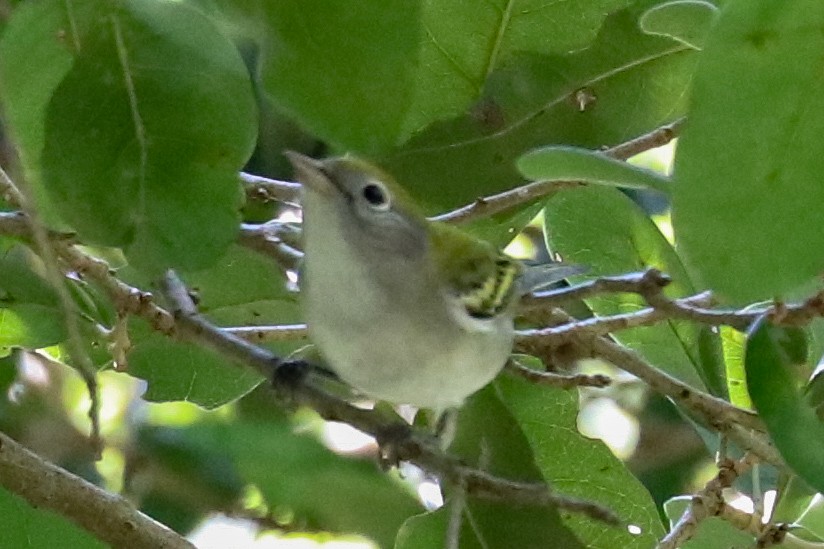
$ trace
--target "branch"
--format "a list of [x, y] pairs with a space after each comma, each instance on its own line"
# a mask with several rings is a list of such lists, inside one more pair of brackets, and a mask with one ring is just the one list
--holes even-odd
[[183, 537], [138, 511], [126, 499], [108, 492], [44, 460], [4, 434], [0, 432], [0, 485], [23, 498], [36, 508], [45, 508], [60, 514], [113, 547], [156, 548], [172, 549], [181, 548], [191, 549], [195, 547]]
[[301, 187], [300, 183], [269, 179], [265, 177], [242, 172], [239, 175], [246, 194], [247, 200], [252, 200], [268, 202], [271, 201], [278, 201], [286, 203], [297, 203], [300, 193]]
[[538, 385], [544, 385], [564, 389], [570, 389], [575, 387], [584, 386], [603, 388], [610, 385], [611, 379], [607, 376], [598, 374], [594, 375], [578, 374], [561, 374], [553, 372], [543, 371], [539, 371], [522, 365], [513, 359], [510, 359], [505, 366], [508, 372], [523, 378]]
[[[457, 223], [465, 222], [475, 218], [485, 217], [511, 209], [516, 206], [552, 195], [559, 190], [584, 185], [582, 181], [538, 181], [488, 197], [482, 197], [470, 204], [432, 218], [438, 221]], [[685, 120], [680, 119], [670, 124], [662, 127], [624, 143], [604, 150], [603, 154], [613, 158], [625, 160], [647, 150], [665, 145], [677, 136]]]

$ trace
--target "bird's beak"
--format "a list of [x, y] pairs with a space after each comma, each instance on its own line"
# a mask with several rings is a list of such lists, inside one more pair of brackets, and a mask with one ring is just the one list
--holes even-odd
[[329, 195], [333, 193], [337, 190], [333, 183], [326, 174], [324, 170], [324, 166], [322, 162], [297, 152], [291, 151], [285, 151], [284, 154], [293, 166], [296, 179], [305, 187], [322, 195]]

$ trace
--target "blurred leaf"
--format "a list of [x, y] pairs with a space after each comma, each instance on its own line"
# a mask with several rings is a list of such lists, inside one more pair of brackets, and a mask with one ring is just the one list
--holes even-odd
[[[682, 297], [695, 292], [678, 255], [649, 218], [636, 204], [618, 190], [606, 187], [589, 186], [564, 190], [546, 201], [544, 225], [548, 248], [560, 254], [567, 262], [589, 266], [591, 276], [612, 275], [655, 267], [670, 275], [673, 280], [665, 292], [671, 297]], [[698, 388], [710, 387], [714, 394], [723, 395], [725, 391], [723, 364], [704, 352], [703, 357], [713, 361], [704, 363], [700, 350], [701, 328], [690, 322], [672, 320], [651, 326], [633, 328], [615, 333], [614, 337], [622, 343], [642, 353], [645, 358], [665, 371]], [[633, 294], [611, 294], [587, 299], [586, 303], [599, 317], [636, 312], [647, 307], [643, 298]], [[718, 335], [712, 335], [716, 345]]]
[[[480, 101], [470, 112], [454, 119], [433, 124], [396, 150], [386, 154], [381, 162], [392, 173], [431, 211], [439, 213], [522, 184], [523, 180], [515, 168], [514, 161], [525, 152], [536, 147], [560, 143], [592, 149], [615, 144], [649, 131], [682, 115], [695, 58], [693, 51], [670, 40], [644, 34], [637, 27], [638, 13], [627, 9], [607, 17], [595, 42], [582, 52], [562, 55], [518, 54], [489, 76]], [[581, 110], [575, 99], [577, 92], [593, 101]]]
[[129, 261], [153, 272], [169, 266], [192, 268], [207, 266], [223, 252], [236, 235], [241, 197], [236, 173], [251, 153], [256, 132], [255, 107], [249, 75], [235, 48], [206, 17], [185, 4], [142, 0], [130, 0], [100, 11], [88, 33], [76, 39], [83, 45], [73, 65], [55, 91], [47, 111], [43, 166], [44, 181], [56, 207], [88, 243], [125, 247]]
[[651, 7], [642, 15], [639, 21], [640, 28], [646, 33], [669, 37], [688, 46], [698, 50], [702, 49], [711, 26], [717, 16], [718, 9], [711, 3], [700, 0], [676, 0]]
[[28, 547], [33, 548], [56, 547], [68, 549], [102, 549], [108, 546], [67, 519], [53, 512], [33, 507], [21, 498], [0, 487], [0, 514], [3, 526], [0, 530], [0, 546], [10, 548], [19, 548]]
[[669, 193], [672, 187], [668, 178], [655, 172], [606, 156], [600, 152], [565, 146], [550, 146], [531, 151], [520, 157], [516, 164], [521, 174], [525, 177], [532, 180], [561, 181], [582, 181], [610, 186], [640, 189], [649, 189]]
[[811, 143], [818, 143], [824, 127], [820, 73], [810, 70], [824, 55], [824, 35], [817, 31], [824, 23], [824, 4], [815, 0], [790, 0], [778, 4], [770, 0], [740, 0], [726, 2], [701, 57], [701, 64], [695, 78], [688, 124], [682, 135], [676, 156], [673, 219], [677, 242], [702, 283], [737, 302], [776, 298], [824, 271], [824, 255], [809, 252], [824, 247], [824, 234], [817, 210], [809, 206], [824, 201], [824, 189], [819, 181], [824, 167], [824, 158]]
[[824, 427], [812, 408], [797, 389], [798, 383], [793, 379], [792, 370], [796, 356], [797, 340], [788, 336], [785, 329], [771, 325], [763, 315], [748, 332], [745, 361], [749, 391], [757, 411], [764, 421], [775, 445], [788, 465], [818, 492], [824, 491]]
[[176, 428], [142, 425], [137, 431], [133, 443], [134, 450], [127, 455], [131, 462], [127, 465], [126, 484], [129, 496], [139, 502], [140, 510], [182, 534], [186, 534], [209, 513], [237, 507], [245, 485], [229, 455], [221, 445], [204, 443], [196, 428]]
[[[701, 521], [694, 537], [685, 543], [678, 546], [684, 549], [729, 549], [733, 547], [748, 547], [753, 545], [754, 537], [739, 530], [723, 519], [715, 517], [709, 517]], [[664, 510], [670, 521], [671, 526], [676, 523], [686, 509], [691, 500], [691, 496], [677, 496], [664, 503]]]
[[343, 149], [364, 152], [372, 152], [392, 146], [398, 137], [410, 99], [413, 73], [417, 64], [420, 35], [420, 10], [418, 3], [401, 0], [371, 0], [358, 2], [319, 0], [281, 0], [262, 3], [260, 17], [264, 18], [272, 35], [270, 50], [265, 58], [262, 76], [264, 87], [282, 107], [318, 136]]
[[434, 121], [463, 114], [470, 104], [480, 97], [487, 77], [495, 70], [506, 63], [519, 51], [545, 54], [564, 53], [585, 48], [592, 42], [606, 15], [629, 4], [629, 0], [597, 0], [573, 3], [562, 2], [548, 3], [538, 0], [493, 0], [489, 2], [452, 2], [448, 0], [428, 0], [422, 4], [419, 62], [414, 77], [412, 102], [404, 126], [404, 138], [422, 129]]
[[612, 453], [602, 441], [587, 438], [577, 431], [578, 395], [574, 392], [538, 386], [519, 378], [501, 375], [493, 382], [497, 394], [518, 422], [528, 440], [537, 464], [547, 482], [556, 493], [597, 502], [615, 512], [623, 523], [638, 526], [641, 534], [632, 534], [623, 526], [610, 527], [580, 514], [563, 513], [564, 522], [588, 547], [610, 549], [617, 547], [642, 549], [649, 547], [664, 534], [655, 504], [646, 489]]
[[245, 423], [228, 425], [199, 425], [191, 429], [190, 434], [204, 444], [218, 447], [231, 456], [241, 476], [260, 490], [270, 508], [281, 506], [290, 509], [295, 514], [295, 523], [305, 527], [343, 533], [360, 533], [373, 539], [382, 547], [391, 547], [397, 531], [404, 520], [422, 509], [409, 488], [382, 472], [371, 461], [337, 456], [311, 437], [293, 434], [287, 427], [268, 422], [256, 424]]
[[797, 524], [803, 527], [810, 532], [824, 540], [824, 499], [820, 494], [811, 500], [809, 505], [800, 516], [796, 518]]

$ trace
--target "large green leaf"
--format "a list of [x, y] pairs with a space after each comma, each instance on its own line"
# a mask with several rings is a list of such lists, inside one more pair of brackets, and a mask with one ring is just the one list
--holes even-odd
[[[515, 159], [532, 148], [559, 143], [595, 149], [629, 139], [675, 119], [682, 114], [694, 63], [694, 51], [669, 39], [655, 37], [642, 33], [637, 26], [638, 12], [622, 11], [607, 18], [595, 42], [587, 49], [578, 53], [559, 55], [519, 54], [490, 75], [480, 103], [468, 114], [429, 126], [401, 147], [385, 156], [382, 163], [432, 211], [442, 211], [524, 183], [514, 165]], [[581, 110], [574, 98], [577, 90], [595, 100]]]
[[824, 4], [816, 0], [790, 0], [779, 3], [768, 0], [733, 0], [725, 4], [704, 49], [694, 84], [688, 122], [676, 154], [673, 218], [677, 241], [700, 281], [731, 299], [741, 302], [778, 297], [824, 271], [824, 255], [812, 251], [824, 248], [824, 234], [817, 209], [810, 206], [824, 201], [824, 189], [819, 178], [824, 168], [824, 157], [819, 151], [824, 125], [824, 74], [809, 67], [817, 66], [824, 55], [824, 35], [818, 31], [824, 24]]
[[251, 84], [244, 64], [234, 47], [204, 15], [183, 3], [130, 0], [100, 10], [87, 34], [75, 38], [81, 47], [72, 67], [55, 91], [46, 115], [45, 143], [42, 160], [45, 183], [55, 206], [86, 242], [125, 247], [130, 261], [153, 271], [168, 266], [192, 268], [207, 266], [221, 254], [236, 235], [241, 195], [236, 174], [251, 152], [256, 131], [255, 110]]
[[813, 408], [797, 388], [798, 384], [792, 372], [799, 359], [798, 339], [782, 327], [771, 325], [765, 316], [753, 325], [748, 334], [745, 362], [749, 392], [756, 409], [766, 425], [770, 435], [783, 458], [792, 469], [811, 486], [820, 492], [824, 492], [824, 426], [817, 416]]
[[[668, 296], [679, 297], [693, 293], [694, 289], [677, 254], [645, 212], [630, 199], [616, 189], [596, 186], [564, 190], [550, 198], [545, 207], [545, 231], [548, 247], [568, 261], [589, 266], [589, 275], [611, 275], [655, 267], [670, 275], [674, 281], [667, 289]], [[717, 336], [711, 334], [702, 336], [703, 328], [684, 321], [671, 320], [654, 325], [623, 330], [614, 334], [619, 341], [640, 352], [652, 363], [697, 388], [710, 387], [715, 394], [724, 394], [726, 390], [722, 365], [714, 353], [701, 353], [702, 337], [710, 339], [703, 342], [711, 347], [720, 346]], [[598, 316], [631, 313], [647, 307], [643, 298], [633, 294], [612, 294], [586, 299], [587, 304]]]
[[501, 375], [493, 382], [497, 394], [518, 422], [529, 443], [536, 462], [546, 480], [555, 492], [600, 503], [615, 512], [623, 523], [637, 527], [640, 533], [632, 533], [624, 526], [609, 527], [584, 515], [563, 513], [564, 522], [588, 547], [608, 549], [619, 547], [641, 549], [651, 547], [664, 533], [655, 504], [647, 490], [612, 453], [602, 442], [584, 437], [577, 431], [578, 398], [577, 393], [534, 385], [522, 379]]
[[399, 135], [411, 94], [413, 72], [417, 65], [420, 28], [420, 9], [418, 3], [401, 0], [373, 0], [354, 2], [338, 0], [281, 0], [261, 3], [261, 10], [272, 36], [263, 69], [263, 84], [278, 104], [318, 136], [342, 148], [370, 153], [392, 146]]

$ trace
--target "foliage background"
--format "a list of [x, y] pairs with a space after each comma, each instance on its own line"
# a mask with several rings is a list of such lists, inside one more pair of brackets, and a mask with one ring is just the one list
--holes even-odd
[[[824, 257], [817, 205], [822, 201], [820, 144], [824, 6], [812, 0], [767, 1], [625, 0], [448, 2], [439, 0], [296, 1], [27, 0], [0, 3], [1, 165], [27, 188], [43, 226], [75, 233], [88, 252], [107, 260], [119, 279], [148, 291], [164, 268], [174, 267], [198, 294], [200, 311], [221, 327], [284, 324], [301, 321], [293, 286], [274, 261], [238, 244], [238, 224], [264, 221], [284, 211], [280, 201], [245, 199], [238, 170], [278, 179], [292, 177], [280, 152], [288, 148], [319, 156], [355, 151], [390, 170], [435, 215], [537, 179], [590, 181], [463, 226], [503, 246], [540, 213], [549, 250], [592, 268], [587, 278], [657, 267], [671, 275], [670, 298], [712, 289], [720, 306], [732, 308], [806, 298], [819, 289]], [[71, 332], [59, 291], [49, 282], [36, 248], [3, 232], [0, 242], [0, 429], [67, 469], [138, 501], [140, 509], [184, 534], [215, 511], [252, 519], [262, 529], [363, 535], [382, 547], [433, 547], [442, 541], [449, 508], [427, 514], [409, 482], [374, 468], [368, 446], [360, 456], [331, 451], [321, 435], [327, 427], [308, 411], [290, 417], [273, 404], [259, 376], [244, 373], [210, 350], [170, 340], [136, 317], [122, 318], [103, 288], [75, 271], [64, 282], [80, 339], [103, 387], [101, 416], [107, 445], [97, 463], [86, 438], [88, 401], [68, 339]], [[579, 515], [468, 500], [460, 547], [548, 546], [652, 547], [682, 511], [674, 497], [694, 491], [719, 444], [718, 434], [685, 420], [669, 401], [614, 371], [618, 381], [608, 392], [583, 391], [583, 402], [607, 395], [641, 423], [641, 442], [627, 463], [576, 430], [577, 392], [536, 386], [504, 375], [466, 404], [452, 453], [497, 475], [548, 482], [560, 492], [606, 504], [634, 528], [612, 528]], [[816, 543], [824, 533], [817, 493], [824, 487], [815, 367], [822, 353], [819, 322], [810, 319], [792, 330], [760, 324], [747, 341], [743, 330], [671, 319], [615, 333], [616, 339], [693, 388], [759, 411], [786, 463], [778, 470], [766, 464], [737, 486], [747, 495], [778, 489], [775, 520], [799, 524], [796, 534]], [[58, 516], [29, 507], [20, 497], [0, 489], [1, 545], [92, 547], [100, 544]], [[687, 116], [671, 177], [666, 178], [586, 152], [617, 145]], [[695, 548], [745, 547], [754, 536], [713, 518], [687, 546]], [[646, 304], [637, 294], [596, 295], [579, 308], [598, 317], [639, 312]], [[268, 345], [280, 354], [293, 351], [302, 341]], [[126, 357], [112, 352], [128, 337]]]

